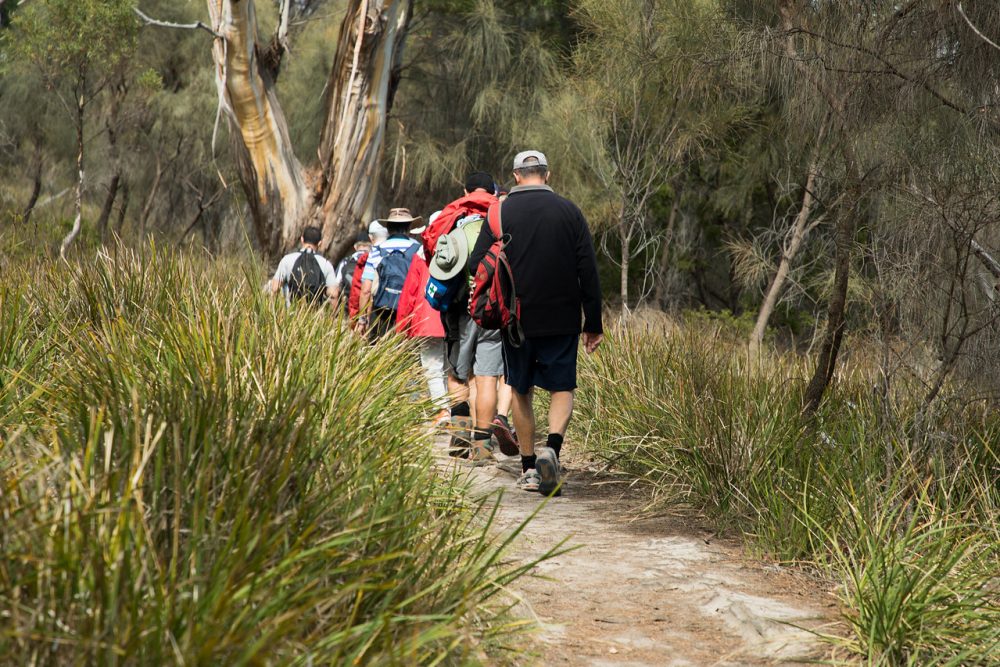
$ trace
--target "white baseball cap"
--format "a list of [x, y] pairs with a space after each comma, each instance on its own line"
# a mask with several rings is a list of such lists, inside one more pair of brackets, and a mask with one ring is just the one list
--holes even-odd
[[536, 167], [548, 167], [547, 157], [542, 152], [533, 150], [519, 152], [515, 157], [513, 169], [518, 170], [525, 168]]

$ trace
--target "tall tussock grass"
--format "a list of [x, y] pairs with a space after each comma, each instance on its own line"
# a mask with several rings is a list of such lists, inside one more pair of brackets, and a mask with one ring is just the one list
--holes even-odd
[[498, 594], [524, 569], [503, 564], [483, 505], [469, 504], [460, 481], [435, 475], [423, 422], [432, 408], [415, 395], [420, 380], [409, 351], [389, 343], [370, 348], [329, 316], [306, 309], [287, 309], [255, 288], [257, 270], [149, 249], [141, 254], [123, 250], [79, 267], [41, 263], [4, 275], [0, 298], [0, 664], [466, 664], [480, 662], [514, 627]]
[[587, 447], [621, 470], [649, 482], [657, 500], [685, 501], [722, 525], [743, 532], [755, 546], [787, 561], [808, 562], [837, 578], [844, 618], [852, 631], [850, 637], [831, 638], [872, 665], [945, 665], [1000, 664], [1000, 415], [980, 404], [924, 410], [917, 392], [900, 386], [886, 402], [873, 371], [856, 361], [846, 364], [818, 415], [803, 417], [801, 392], [811, 369], [809, 361], [791, 354], [751, 363], [740, 341], [696, 322], [678, 328], [652, 327], [614, 332], [606, 348], [583, 363], [579, 409]]

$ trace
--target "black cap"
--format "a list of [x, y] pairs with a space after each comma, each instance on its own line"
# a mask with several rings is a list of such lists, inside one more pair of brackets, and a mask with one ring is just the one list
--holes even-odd
[[480, 171], [469, 174], [466, 180], [465, 190], [470, 193], [478, 189], [483, 189], [491, 194], [495, 194], [496, 188], [494, 180], [492, 176], [485, 172]]
[[355, 240], [355, 244], [370, 243], [370, 237], [367, 229], [361, 229], [358, 233]]

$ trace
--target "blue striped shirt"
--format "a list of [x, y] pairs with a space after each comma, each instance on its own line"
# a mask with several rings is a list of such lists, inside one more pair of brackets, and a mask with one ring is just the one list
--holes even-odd
[[362, 274], [362, 281], [375, 281], [377, 269], [382, 260], [391, 251], [398, 250], [407, 251], [411, 246], [419, 244], [418, 242], [408, 237], [391, 237], [383, 242], [374, 246], [369, 255]]

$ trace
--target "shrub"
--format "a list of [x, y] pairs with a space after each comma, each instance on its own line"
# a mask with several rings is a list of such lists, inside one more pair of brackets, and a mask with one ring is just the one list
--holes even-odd
[[69, 269], [40, 264], [6, 276], [0, 293], [0, 551], [0, 657], [8, 664], [166, 664], [464, 664], [478, 662], [509, 628], [498, 593], [525, 568], [503, 565], [482, 504], [469, 504], [462, 482], [435, 474], [423, 422], [432, 408], [413, 394], [420, 380], [408, 348], [392, 342], [371, 348], [328, 315], [305, 309], [288, 310], [254, 288], [237, 267], [154, 251], [141, 255], [120, 249], [112, 256]]
[[901, 384], [891, 412], [873, 391], [876, 377], [860, 356], [843, 369], [819, 414], [807, 420], [801, 413], [801, 393], [810, 369], [808, 361], [790, 353], [751, 364], [739, 337], [712, 324], [690, 319], [684, 327], [613, 332], [603, 352], [583, 361], [578, 424], [588, 424], [582, 436], [591, 452], [649, 483], [658, 501], [688, 502], [720, 524], [741, 531], [758, 548], [786, 561], [805, 561], [823, 568], [839, 581], [845, 619], [855, 632], [847, 646], [877, 664], [984, 664], [1000, 660], [1000, 559], [997, 520], [1000, 501], [999, 418], [982, 405], [920, 412], [919, 394]]

